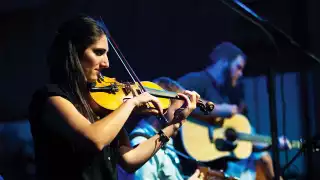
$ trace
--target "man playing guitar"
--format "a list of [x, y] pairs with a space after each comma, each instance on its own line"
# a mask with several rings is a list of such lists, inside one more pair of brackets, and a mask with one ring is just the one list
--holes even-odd
[[[202, 98], [215, 103], [215, 108], [211, 114], [205, 116], [197, 110], [193, 111], [193, 116], [200, 120], [212, 123], [219, 117], [225, 118], [230, 117], [238, 113], [246, 113], [246, 108], [244, 105], [240, 89], [239, 78], [242, 77], [244, 68], [246, 63], [246, 55], [237, 47], [231, 43], [225, 42], [216, 47], [209, 56], [212, 62], [211, 65], [204, 70], [199, 72], [193, 72], [179, 78], [178, 81], [184, 88], [193, 90], [200, 94]], [[226, 168], [226, 173], [230, 174], [231, 176], [240, 177], [247, 180], [251, 179], [255, 179], [255, 163], [258, 161], [262, 161], [263, 167], [265, 170], [266, 176], [271, 179], [274, 175], [271, 156], [266, 152], [262, 152], [260, 153], [254, 153], [247, 159], [235, 162], [231, 162], [220, 164], [216, 168]], [[227, 165], [227, 168], [223, 167]]]

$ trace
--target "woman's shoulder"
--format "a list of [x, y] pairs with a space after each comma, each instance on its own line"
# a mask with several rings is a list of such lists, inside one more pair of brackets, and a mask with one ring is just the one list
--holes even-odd
[[41, 87], [37, 89], [33, 95], [33, 99], [43, 98], [46, 99], [52, 96], [59, 96], [63, 97], [67, 99], [69, 99], [67, 91], [61, 85], [55, 84], [46, 84]]
[[46, 107], [46, 104], [49, 98], [53, 96], [59, 96], [66, 99], [70, 101], [70, 99], [66, 90], [61, 86], [57, 84], [45, 84], [43, 85], [37, 89], [35, 91], [32, 96], [28, 109], [30, 118], [33, 117], [38, 117], [38, 114], [44, 110], [43, 108]]
[[49, 98], [53, 96], [59, 96], [66, 99], [70, 101], [70, 98], [66, 90], [61, 86], [57, 84], [46, 84], [36, 89], [32, 96], [29, 108], [30, 108], [30, 106], [33, 107], [43, 106], [44, 104], [48, 99]]

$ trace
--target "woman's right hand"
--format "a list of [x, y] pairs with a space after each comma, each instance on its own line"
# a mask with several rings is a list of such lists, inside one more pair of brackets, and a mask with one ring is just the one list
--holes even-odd
[[[155, 97], [151, 95], [147, 92], [145, 92], [141, 94], [130, 99], [134, 104], [135, 107], [141, 112], [153, 114], [157, 114], [161, 113], [163, 116], [163, 109], [158, 98]], [[148, 102], [152, 103], [156, 109], [146, 109], [145, 106]], [[160, 113], [159, 111], [160, 109]]]

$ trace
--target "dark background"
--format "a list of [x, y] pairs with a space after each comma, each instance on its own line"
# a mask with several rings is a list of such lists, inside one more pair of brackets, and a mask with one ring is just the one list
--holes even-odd
[[[243, 49], [249, 57], [249, 61], [246, 75], [255, 75], [264, 73], [267, 64], [273, 61], [274, 67], [294, 71], [312, 61], [300, 56], [286, 43], [279, 38], [278, 44], [282, 53], [281, 58], [275, 60], [275, 50], [266, 35], [258, 28], [242, 18], [227, 7], [218, 0], [192, 0], [158, 1], [124, 0], [86, 1], [82, 0], [74, 1], [51, 1], [47, 0], [26, 2], [14, 0], [7, 1], [1, 5], [0, 16], [2, 21], [0, 31], [0, 57], [2, 70], [0, 72], [2, 87], [0, 91], [1, 112], [3, 112], [1, 121], [10, 121], [26, 116], [26, 109], [33, 91], [47, 80], [47, 72], [45, 59], [46, 51], [53, 38], [54, 33], [60, 23], [78, 13], [83, 13], [102, 17], [120, 48], [141, 80], [150, 80], [156, 77], [164, 75], [175, 78], [191, 71], [196, 71], [203, 68], [208, 62], [207, 55], [215, 45], [223, 41], [231, 41]], [[292, 0], [250, 0], [247, 5], [292, 36], [305, 47], [309, 48], [318, 55], [320, 50], [316, 45], [319, 39], [317, 21], [317, 0], [304, 1]], [[120, 79], [125, 79], [127, 75], [118, 60], [111, 53], [111, 64], [112, 68], [110, 76], [116, 76]]]
[[[134, 70], [141, 80], [151, 80], [160, 76], [168, 76], [174, 79], [188, 72], [201, 70], [209, 63], [208, 54], [219, 42], [230, 41], [242, 48], [248, 56], [248, 65], [245, 71], [246, 77], [255, 77], [265, 75], [267, 66], [272, 65], [279, 74], [286, 72], [298, 72], [297, 86], [300, 90], [299, 101], [303, 117], [305, 111], [312, 105], [312, 122], [315, 134], [319, 132], [320, 125], [319, 116], [319, 82], [319, 65], [313, 60], [302, 54], [277, 35], [276, 39], [281, 55], [277, 59], [274, 47], [263, 31], [237, 14], [218, 0], [163, 0], [159, 1], [125, 0], [106, 0], [102, 1], [68, 0], [63, 1], [45, 0], [34, 0], [24, 1], [13, 0], [2, 2], [0, 8], [1, 27], [0, 32], [0, 57], [1, 65], [0, 78], [1, 82], [0, 95], [0, 122], [7, 123], [13, 123], [27, 118], [27, 109], [32, 93], [47, 81], [46, 52], [60, 23], [79, 13], [102, 17], [113, 37]], [[320, 56], [320, 47], [318, 43], [320, 39], [318, 21], [320, 1], [314, 0], [244, 0], [242, 1], [260, 15], [264, 17], [291, 36], [305, 48]], [[128, 76], [113, 52], [110, 55], [111, 70], [106, 70], [105, 75], [115, 76], [120, 80], [129, 80]], [[310, 126], [307, 120], [300, 128], [305, 136], [310, 132]], [[301, 71], [309, 72], [309, 81], [304, 81], [301, 77]], [[315, 102], [311, 105], [307, 100], [308, 95]], [[305, 166], [309, 168], [307, 161]], [[306, 91], [305, 87], [309, 87]]]

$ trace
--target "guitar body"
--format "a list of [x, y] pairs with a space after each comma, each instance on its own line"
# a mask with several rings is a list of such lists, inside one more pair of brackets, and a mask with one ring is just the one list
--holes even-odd
[[219, 159], [225, 157], [233, 157], [239, 159], [243, 159], [247, 158], [251, 155], [252, 151], [252, 143], [248, 141], [235, 141], [237, 144], [236, 148], [232, 151], [219, 151], [216, 147], [215, 143], [217, 139], [225, 139], [225, 128], [231, 128], [238, 132], [251, 134], [251, 127], [249, 122], [247, 118], [242, 115], [238, 114], [229, 118], [225, 118], [223, 124], [219, 127], [208, 124], [192, 118], [188, 118], [181, 128], [181, 135], [182, 143], [188, 155], [197, 160], [203, 162], [207, 162]]

